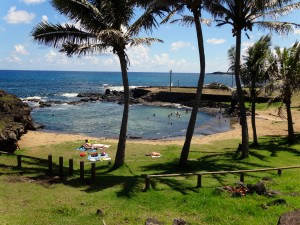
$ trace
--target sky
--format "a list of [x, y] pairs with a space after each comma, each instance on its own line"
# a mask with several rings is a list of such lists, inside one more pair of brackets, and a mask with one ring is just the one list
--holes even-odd
[[[0, 0], [0, 70], [50, 70], [73, 71], [120, 71], [119, 61], [117, 56], [111, 53], [83, 56], [80, 57], [76, 56], [68, 57], [61, 53], [57, 49], [34, 42], [31, 36], [31, 32], [36, 25], [44, 20], [55, 24], [59, 23], [64, 24], [73, 22], [62, 15], [52, 7], [49, 0]], [[174, 72], [199, 73], [199, 59], [196, 34], [194, 27], [184, 27], [177, 23], [172, 24], [168, 23], [160, 27], [149, 34], [141, 32], [140, 37], [153, 37], [161, 39], [165, 43], [154, 43], [151, 47], [141, 46], [126, 49], [130, 60], [129, 72], [168, 72], [171, 70]], [[220, 28], [212, 24], [210, 27], [203, 24], [203, 30], [205, 46], [206, 64], [206, 72], [227, 71], [228, 67], [227, 52], [230, 47], [234, 46], [235, 40], [231, 33], [231, 27], [227, 25]], [[300, 29], [284, 37], [272, 33], [272, 42], [273, 46], [290, 47], [296, 40], [300, 40]], [[255, 29], [248, 33], [250, 40], [243, 34], [242, 44], [243, 52], [262, 36], [267, 34], [268, 32]], [[280, 19], [283, 21], [292, 21], [296, 23], [300, 23], [300, 9], [291, 15]]]

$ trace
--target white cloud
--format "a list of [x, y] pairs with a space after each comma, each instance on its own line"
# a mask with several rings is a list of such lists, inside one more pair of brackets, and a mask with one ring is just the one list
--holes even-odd
[[192, 47], [192, 44], [188, 42], [179, 41], [177, 42], [173, 42], [171, 45], [171, 49], [172, 51], [176, 51], [182, 48], [191, 47]]
[[19, 44], [20, 45], [15, 45], [14, 47], [17, 54], [26, 55], [28, 55], [28, 53], [23, 45]]
[[149, 62], [149, 48], [141, 45], [140, 46], [136, 46], [128, 48], [127, 53], [129, 57], [131, 67], [132, 66], [138, 66], [145, 65], [145, 63]]
[[48, 17], [45, 15], [43, 15], [42, 18], [42, 22], [47, 22], [48, 21]]
[[5, 59], [5, 62], [10, 63], [20, 63], [21, 61], [21, 59], [15, 55], [11, 55], [11, 56]]
[[14, 6], [12, 6], [9, 10], [7, 14], [4, 18], [7, 22], [7, 23], [12, 24], [17, 24], [24, 23], [28, 24], [29, 23], [35, 18], [35, 14], [34, 13], [30, 13], [26, 11], [20, 10], [16, 10], [16, 7]]
[[23, 0], [21, 1], [27, 4], [37, 4], [45, 2], [47, 0]]
[[242, 42], [242, 46], [245, 47], [250, 47], [254, 45], [254, 42]]
[[222, 44], [226, 42], [226, 41], [227, 40], [223, 39], [210, 38], [209, 40], [208, 38], [206, 42], [210, 44]]
[[300, 29], [295, 29], [294, 32], [294, 34], [300, 34]]

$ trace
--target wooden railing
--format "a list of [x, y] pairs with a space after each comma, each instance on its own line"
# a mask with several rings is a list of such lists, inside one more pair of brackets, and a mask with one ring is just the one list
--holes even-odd
[[[0, 155], [5, 155], [16, 156], [17, 158], [17, 167], [22, 170], [22, 159], [26, 158], [29, 159], [36, 159], [45, 161], [45, 165], [47, 165], [47, 171], [49, 175], [53, 175], [54, 171], [53, 170], [53, 159], [52, 155], [48, 155], [48, 159], [43, 159], [30, 156], [22, 155], [14, 155], [16, 154], [0, 151]], [[61, 155], [59, 158], [58, 169], [58, 176], [62, 178], [66, 176], [73, 176], [74, 170], [74, 160], [69, 158], [68, 163], [68, 174], [65, 174], [64, 159]], [[91, 162], [91, 182], [94, 183], [96, 179], [96, 167], [95, 162]], [[80, 161], [80, 179], [83, 180], [85, 176], [84, 161]]]
[[245, 173], [255, 172], [268, 171], [277, 170], [279, 177], [282, 173], [282, 170], [287, 169], [300, 168], [300, 166], [288, 166], [288, 167], [268, 168], [255, 169], [247, 170], [226, 171], [221, 171], [203, 172], [189, 173], [169, 174], [158, 174], [146, 175], [145, 180], [145, 189], [143, 190], [147, 190], [150, 189], [150, 180], [151, 178], [170, 177], [189, 176], [197, 176], [197, 186], [195, 187], [202, 187], [202, 176], [206, 175], [225, 174], [240, 174], [240, 181], [244, 183]]

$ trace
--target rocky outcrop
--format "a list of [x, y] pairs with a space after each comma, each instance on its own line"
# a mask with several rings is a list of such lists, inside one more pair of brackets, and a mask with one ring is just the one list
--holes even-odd
[[282, 214], [281, 217], [280, 217], [277, 225], [299, 225], [300, 223], [300, 209], [296, 209], [296, 210]]
[[0, 89], [0, 151], [13, 152], [17, 147], [17, 141], [21, 136], [23, 134], [28, 130], [32, 130], [36, 129], [31, 116], [31, 108], [25, 103], [24, 103], [14, 95], [8, 94]]

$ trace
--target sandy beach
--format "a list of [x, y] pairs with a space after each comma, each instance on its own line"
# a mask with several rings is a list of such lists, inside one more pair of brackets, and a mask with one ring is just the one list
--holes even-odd
[[[115, 143], [119, 140], [113, 139], [99, 138], [93, 137], [89, 137], [81, 135], [46, 132], [42, 130], [37, 131], [30, 131], [22, 136], [18, 143], [19, 143], [20, 148], [48, 145], [58, 144], [63, 142], [74, 141], [83, 141], [87, 138], [91, 140], [101, 142], [101, 143], [105, 141]], [[263, 111], [259, 111], [256, 116], [256, 123], [258, 136], [273, 135], [287, 135], [287, 122], [285, 118], [281, 118], [277, 116], [277, 109], [270, 109]], [[233, 118], [236, 122], [233, 124], [233, 128], [229, 131], [205, 136], [194, 136], [192, 140], [192, 144], [206, 144], [214, 141], [230, 139], [241, 136], [241, 129], [239, 123], [237, 123], [237, 119]], [[141, 143], [152, 144], [167, 144], [183, 145], [184, 141], [184, 137], [179, 138], [164, 140], [127, 140], [127, 143], [137, 142]], [[295, 122], [300, 120], [300, 110], [293, 110], [293, 114], [294, 128], [295, 132], [300, 132], [300, 123]], [[252, 134], [251, 119], [249, 116], [248, 121], [249, 137], [251, 142]]]

